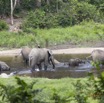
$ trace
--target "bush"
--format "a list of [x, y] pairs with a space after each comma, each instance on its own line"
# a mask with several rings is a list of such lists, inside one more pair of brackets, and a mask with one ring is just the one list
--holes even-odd
[[85, 2], [81, 2], [80, 4], [79, 2], [76, 8], [77, 8], [77, 21], [82, 22], [84, 20], [92, 20], [90, 19], [95, 20], [96, 20], [97, 17], [99, 17], [99, 12], [96, 7], [96, 6], [89, 4]]
[[0, 31], [3, 30], [7, 30], [9, 27], [5, 21], [1, 20], [0, 21]]
[[33, 11], [29, 12], [27, 16], [22, 25], [23, 30], [26, 30], [26, 28], [47, 28], [56, 27], [57, 26], [57, 22], [56, 18], [53, 14], [49, 13], [51, 14], [46, 14], [44, 11], [40, 10], [35, 10], [37, 11]]
[[43, 90], [37, 89], [38, 90], [33, 90], [33, 87], [36, 82], [37, 81], [31, 82], [33, 83], [28, 84], [23, 80], [18, 77], [15, 77], [15, 78], [17, 81], [18, 86], [12, 86], [8, 85], [6, 86], [2, 84], [0, 84], [0, 88], [1, 86], [0, 90], [0, 94], [2, 97], [2, 102], [6, 102], [5, 101], [9, 103], [42, 103], [42, 102], [35, 100], [35, 95], [36, 97], [37, 93], [41, 92]]

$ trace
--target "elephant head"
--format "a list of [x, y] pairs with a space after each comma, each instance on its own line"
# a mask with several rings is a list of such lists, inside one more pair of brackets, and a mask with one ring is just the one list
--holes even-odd
[[10, 67], [4, 62], [0, 61], [0, 71], [10, 70]]

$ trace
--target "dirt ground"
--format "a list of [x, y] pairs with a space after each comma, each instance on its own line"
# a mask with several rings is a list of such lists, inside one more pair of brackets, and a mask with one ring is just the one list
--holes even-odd
[[102, 47], [103, 49], [104, 45], [104, 39], [103, 41], [93, 42], [86, 42], [78, 44], [65, 43], [65, 44], [56, 45], [48, 47], [49, 48], [53, 50], [62, 49], [76, 48], [97, 48]]

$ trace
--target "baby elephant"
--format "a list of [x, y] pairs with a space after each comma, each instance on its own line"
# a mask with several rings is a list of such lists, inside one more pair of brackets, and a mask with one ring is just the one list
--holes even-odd
[[0, 71], [10, 70], [10, 67], [4, 62], [0, 61]]
[[44, 48], [33, 48], [30, 53], [29, 56], [29, 64], [32, 69], [32, 71], [35, 70], [36, 66], [38, 66], [41, 71], [42, 67], [41, 65], [43, 61], [44, 64], [44, 69], [47, 70], [47, 68], [48, 64], [52, 64], [54, 70], [55, 67], [54, 58], [51, 50]]
[[69, 62], [69, 66], [79, 66], [80, 63], [84, 63], [86, 62], [78, 58], [74, 58], [76, 59], [70, 59]]

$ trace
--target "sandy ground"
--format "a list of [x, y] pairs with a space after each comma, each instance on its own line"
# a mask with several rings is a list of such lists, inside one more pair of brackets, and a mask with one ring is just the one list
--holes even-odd
[[[53, 54], [90, 54], [93, 50], [98, 49], [104, 50], [104, 47], [100, 47], [96, 48], [74, 48], [62, 49], [52, 50]], [[11, 50], [6, 50], [0, 51], [0, 54], [1, 56], [6, 55], [4, 56], [9, 55], [19, 55], [21, 50], [22, 49], [13, 49]]]

